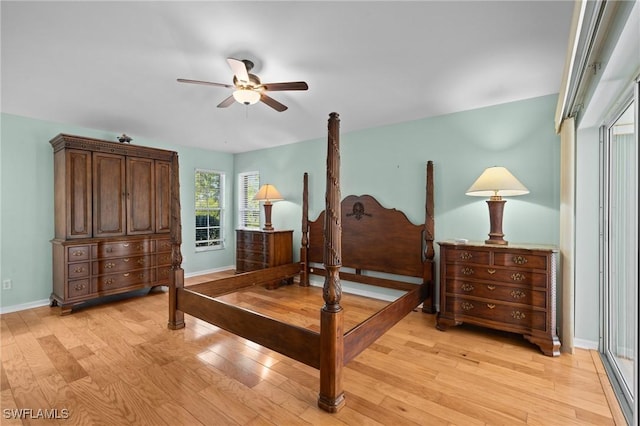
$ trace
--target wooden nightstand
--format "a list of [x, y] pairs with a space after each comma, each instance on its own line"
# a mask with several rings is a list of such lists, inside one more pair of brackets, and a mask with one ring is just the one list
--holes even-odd
[[[292, 230], [276, 230], [272, 231], [252, 230], [246, 230], [242, 229], [236, 231], [236, 273], [246, 272], [287, 264], [293, 262], [292, 249]], [[280, 282], [275, 282], [267, 286], [270, 288], [274, 288], [280, 285]]]
[[556, 334], [556, 266], [558, 249], [550, 246], [527, 244], [492, 245], [479, 242], [462, 244], [451, 242], [439, 242], [440, 248], [440, 311], [437, 317], [437, 328], [444, 331], [449, 326], [468, 323], [521, 334], [529, 341], [539, 346], [545, 355], [556, 356], [560, 354], [560, 342]]

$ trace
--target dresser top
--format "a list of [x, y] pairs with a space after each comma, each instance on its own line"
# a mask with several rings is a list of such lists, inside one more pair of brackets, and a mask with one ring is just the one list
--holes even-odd
[[463, 248], [464, 247], [474, 247], [489, 248], [497, 250], [511, 250], [515, 249], [522, 250], [540, 250], [558, 252], [559, 248], [555, 245], [547, 244], [519, 243], [513, 243], [509, 242], [507, 245], [493, 244], [487, 244], [482, 241], [469, 241], [465, 243], [461, 243], [454, 240], [446, 240], [438, 242], [439, 245], [455, 246]]

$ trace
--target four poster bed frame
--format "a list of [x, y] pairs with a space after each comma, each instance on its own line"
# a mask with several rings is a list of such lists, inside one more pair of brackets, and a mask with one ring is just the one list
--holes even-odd
[[[328, 125], [326, 208], [315, 221], [308, 221], [308, 176], [304, 174], [303, 211], [300, 262], [240, 274], [230, 277], [185, 287], [182, 269], [175, 259], [180, 259], [179, 235], [175, 235], [174, 268], [169, 291], [169, 329], [184, 328], [184, 313], [189, 314], [315, 368], [320, 370], [319, 408], [329, 412], [337, 412], [345, 404], [342, 380], [343, 367], [421, 303], [425, 312], [434, 313], [434, 243], [433, 163], [427, 162], [426, 216], [424, 225], [414, 225], [399, 210], [383, 208], [371, 195], [349, 196], [340, 202], [339, 137], [339, 116], [331, 112]], [[282, 322], [259, 313], [226, 303], [215, 298], [244, 288], [300, 275], [301, 286], [310, 286], [310, 275], [324, 276], [323, 294], [324, 304], [320, 310], [320, 332]], [[361, 323], [349, 330], [343, 330], [342, 287], [339, 279], [404, 291], [404, 294]]]

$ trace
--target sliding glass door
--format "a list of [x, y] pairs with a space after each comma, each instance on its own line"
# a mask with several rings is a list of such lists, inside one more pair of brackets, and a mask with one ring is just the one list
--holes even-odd
[[604, 170], [603, 253], [603, 353], [608, 372], [624, 411], [629, 415], [633, 410], [637, 387], [637, 330], [638, 270], [638, 169], [637, 97], [626, 103], [612, 123], [604, 129]]

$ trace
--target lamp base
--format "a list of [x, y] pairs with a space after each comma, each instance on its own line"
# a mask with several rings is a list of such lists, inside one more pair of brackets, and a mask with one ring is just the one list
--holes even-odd
[[490, 225], [489, 239], [485, 240], [485, 244], [508, 245], [508, 241], [504, 240], [504, 234], [502, 231], [502, 224], [504, 205], [507, 202], [499, 197], [492, 197], [491, 199], [486, 201], [489, 207]]
[[263, 229], [263, 230], [268, 231], [273, 231], [274, 229], [271, 222], [271, 217], [272, 205], [273, 204], [268, 201], [264, 203], [265, 219], [265, 223]]

